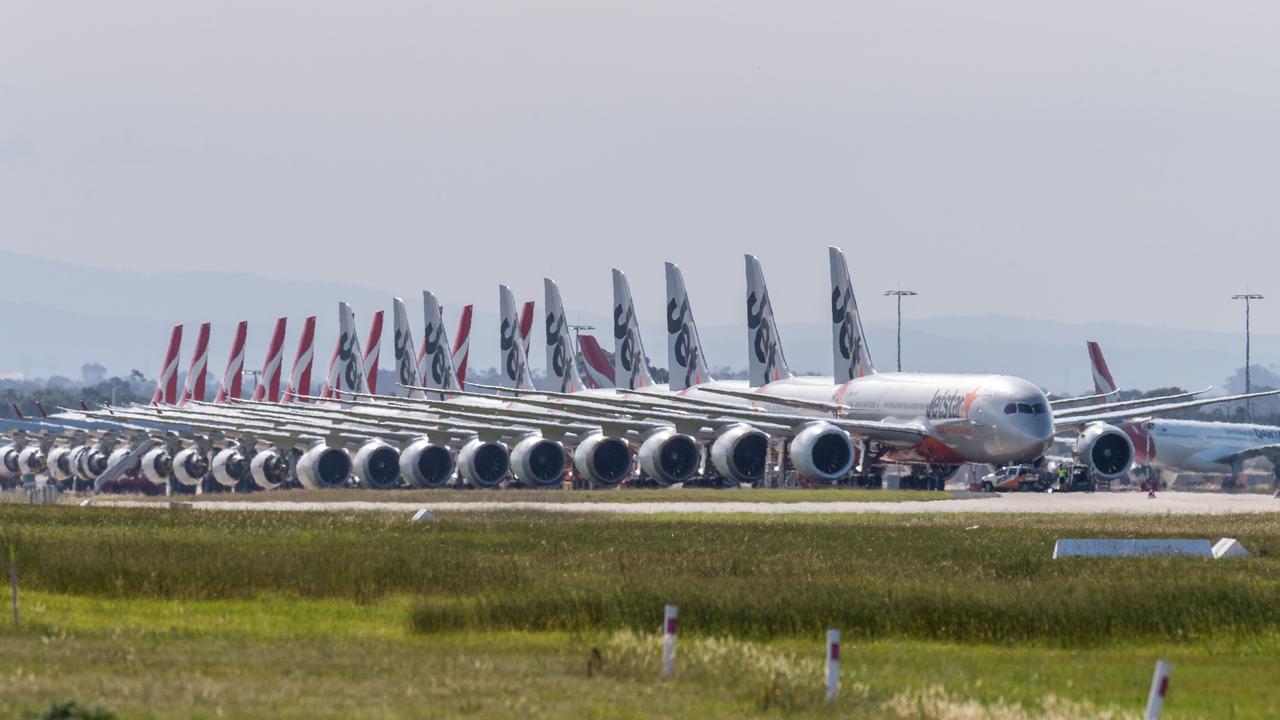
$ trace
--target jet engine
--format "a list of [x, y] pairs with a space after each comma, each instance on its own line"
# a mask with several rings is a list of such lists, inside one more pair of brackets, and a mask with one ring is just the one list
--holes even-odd
[[41, 448], [37, 445], [28, 445], [21, 450], [18, 455], [18, 464], [20, 473], [34, 475], [44, 471], [47, 467], [45, 454]]
[[470, 441], [461, 448], [458, 455], [459, 474], [471, 485], [486, 488], [497, 487], [505, 477], [510, 467], [510, 454], [506, 446], [495, 442], [486, 442], [477, 438]]
[[401, 475], [416, 487], [435, 488], [443, 487], [454, 475], [456, 468], [455, 459], [447, 447], [431, 443], [429, 439], [423, 437], [413, 441], [400, 453], [399, 462]]
[[10, 479], [18, 476], [20, 472], [18, 459], [20, 451], [15, 445], [10, 444], [0, 448], [0, 479]]
[[630, 473], [632, 466], [632, 453], [627, 442], [617, 437], [607, 437], [599, 432], [588, 436], [578, 444], [573, 453], [574, 464], [580, 475], [590, 481], [593, 485], [612, 486], [619, 484]]
[[735, 424], [720, 433], [711, 446], [711, 457], [712, 463], [721, 476], [738, 483], [754, 483], [764, 478], [767, 461], [769, 438], [764, 432], [745, 424]]
[[640, 445], [637, 456], [640, 466], [648, 477], [663, 485], [682, 483], [690, 479], [697, 471], [700, 458], [700, 447], [694, 438], [671, 429], [660, 429], [650, 434]]
[[305, 487], [311, 489], [332, 489], [344, 486], [351, 477], [353, 466], [351, 455], [344, 449], [334, 448], [321, 444], [316, 444], [302, 453], [295, 466], [297, 479]]
[[250, 465], [237, 446], [233, 446], [217, 451], [214, 455], [212, 463], [212, 475], [218, 484], [229, 488], [233, 487], [246, 477], [250, 471]]
[[829, 423], [820, 421], [807, 424], [792, 439], [790, 447], [791, 460], [798, 473], [807, 479], [832, 483], [848, 474], [853, 464], [855, 456], [855, 447], [847, 432]]
[[46, 462], [51, 480], [58, 482], [63, 482], [72, 479], [73, 473], [73, 465], [71, 461], [72, 447], [64, 445], [60, 445], [51, 449]]
[[92, 482], [108, 468], [108, 456], [97, 446], [82, 445], [73, 449], [71, 457], [75, 475], [79, 479], [85, 482]]
[[140, 460], [139, 475], [156, 486], [164, 486], [173, 474], [174, 465], [173, 460], [166, 448], [162, 447], [157, 447], [145, 452]]
[[289, 461], [278, 448], [272, 447], [259, 452], [254, 455], [249, 464], [250, 478], [257, 487], [264, 490], [271, 490], [288, 481], [290, 477]]
[[[189, 487], [193, 487], [199, 484], [204, 477], [209, 473], [209, 462], [205, 454], [197, 447], [190, 447], [179, 451], [172, 461], [173, 468], [172, 477], [180, 484]], [[53, 458], [51, 453], [50, 460], [52, 464]]]
[[370, 487], [377, 489], [391, 489], [400, 486], [400, 453], [396, 448], [379, 439], [373, 439], [364, 443], [357, 449], [354, 459], [354, 471], [357, 477]]
[[511, 468], [514, 475], [524, 484], [536, 487], [546, 487], [557, 486], [562, 482], [567, 464], [565, 449], [561, 443], [535, 435], [520, 440], [511, 451]]
[[1128, 435], [1115, 426], [1107, 423], [1099, 422], [1088, 425], [1078, 436], [1073, 447], [1073, 461], [1079, 464], [1088, 466], [1096, 477], [1107, 479], [1117, 478], [1127, 473], [1132, 466], [1135, 455], [1134, 447]]

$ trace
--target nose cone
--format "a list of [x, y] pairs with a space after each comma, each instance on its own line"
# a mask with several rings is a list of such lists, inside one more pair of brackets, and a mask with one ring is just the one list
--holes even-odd
[[1038, 386], [1019, 378], [1003, 377], [991, 391], [989, 406], [999, 428], [997, 435], [998, 452], [1006, 462], [1029, 462], [1042, 457], [1052, 444], [1054, 435], [1053, 415], [1046, 396]]

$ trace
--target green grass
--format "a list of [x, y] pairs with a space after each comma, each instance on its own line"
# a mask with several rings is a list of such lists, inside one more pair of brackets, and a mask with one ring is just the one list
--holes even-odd
[[701, 488], [622, 488], [605, 490], [559, 490], [507, 489], [497, 490], [409, 489], [380, 491], [365, 489], [317, 490], [292, 489], [272, 492], [222, 493], [167, 497], [132, 496], [127, 499], [164, 503], [171, 501], [194, 501], [225, 502], [230, 501], [313, 502], [358, 501], [420, 503], [459, 502], [535, 502], [558, 503], [603, 502], [635, 503], [640, 502], [758, 502], [781, 503], [814, 502], [895, 502], [941, 500], [955, 497], [951, 492], [828, 488], [801, 489], [793, 488], [758, 489], [750, 488], [717, 489]]
[[[973, 702], [996, 716], [1056, 714], [1065, 717], [1141, 708], [1154, 659], [1167, 656], [1176, 664], [1170, 717], [1257, 716], [1276, 714], [1280, 691], [1264, 681], [1280, 648], [1280, 520], [1266, 515], [1221, 517], [1035, 516], [561, 516], [538, 513], [444, 514], [428, 525], [375, 513], [260, 513], [0, 506], [0, 541], [16, 541], [23, 589], [24, 629], [0, 631], [0, 715], [12, 716], [66, 695], [138, 716], [278, 716], [740, 716], [765, 706], [800, 716], [830, 714], [820, 701], [818, 658], [824, 629], [840, 626], [846, 637], [844, 714], [901, 717], [965, 716]], [[1214, 537], [1237, 536], [1256, 557], [1249, 561], [1049, 559], [1055, 537]], [[656, 682], [656, 628], [664, 602], [681, 605], [681, 678], [667, 686]], [[585, 674], [593, 647], [605, 665]]]

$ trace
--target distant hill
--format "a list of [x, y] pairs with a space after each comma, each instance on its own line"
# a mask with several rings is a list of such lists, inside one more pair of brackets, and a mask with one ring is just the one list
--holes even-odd
[[[231, 326], [240, 319], [250, 320], [249, 367], [259, 367], [265, 349], [267, 329], [278, 315], [287, 315], [293, 324], [285, 347], [291, 361], [298, 325], [308, 313], [319, 316], [316, 359], [319, 371], [326, 367], [336, 336], [336, 300], [351, 301], [363, 329], [373, 308], [389, 309], [392, 291], [335, 283], [284, 281], [249, 273], [192, 272], [152, 274], [103, 270], [0, 251], [6, 281], [0, 284], [0, 328], [6, 340], [0, 360], [0, 376], [19, 373], [32, 378], [57, 374], [78, 379], [81, 363], [96, 361], [106, 366], [110, 374], [122, 375], [134, 368], [154, 377], [168, 329], [173, 323], [213, 321], [210, 372], [219, 376], [225, 363]], [[1020, 375], [1059, 392], [1081, 391], [1092, 387], [1084, 342], [1092, 338], [1102, 343], [1116, 379], [1126, 388], [1220, 386], [1243, 362], [1243, 339], [1239, 333], [1219, 333], [1111, 322], [1060, 323], [1010, 316], [959, 316], [904, 319], [903, 364], [907, 370], [991, 371]], [[798, 372], [831, 373], [830, 340], [825, 323], [789, 323], [782, 318], [780, 330], [791, 366]], [[745, 367], [746, 337], [743, 327], [722, 325], [699, 328], [712, 366]], [[472, 337], [472, 368], [487, 368], [497, 363], [496, 313], [489, 306], [477, 306]], [[892, 321], [869, 323], [867, 329], [874, 358], [880, 370], [894, 369], [895, 329]], [[665, 336], [660, 325], [661, 307], [640, 309], [646, 349], [656, 365], [666, 366]], [[607, 348], [613, 346], [606, 309], [568, 307], [568, 316], [596, 326], [595, 334]], [[1253, 338], [1254, 365], [1280, 365], [1280, 335], [1257, 335]], [[420, 289], [402, 290], [412, 311], [420, 308]], [[383, 367], [391, 366], [390, 324], [383, 341]], [[535, 341], [531, 364], [542, 367], [545, 352]], [[474, 299], [487, 302], [495, 293], [476, 291]], [[457, 307], [446, 307], [452, 334]]]

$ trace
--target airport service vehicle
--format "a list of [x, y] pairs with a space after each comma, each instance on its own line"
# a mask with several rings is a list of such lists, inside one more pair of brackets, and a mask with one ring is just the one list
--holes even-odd
[[984, 476], [979, 485], [984, 492], [1015, 492], [1019, 491], [1042, 492], [1053, 486], [1057, 481], [1056, 475], [1044, 468], [1040, 468], [1029, 465], [1009, 465]]

